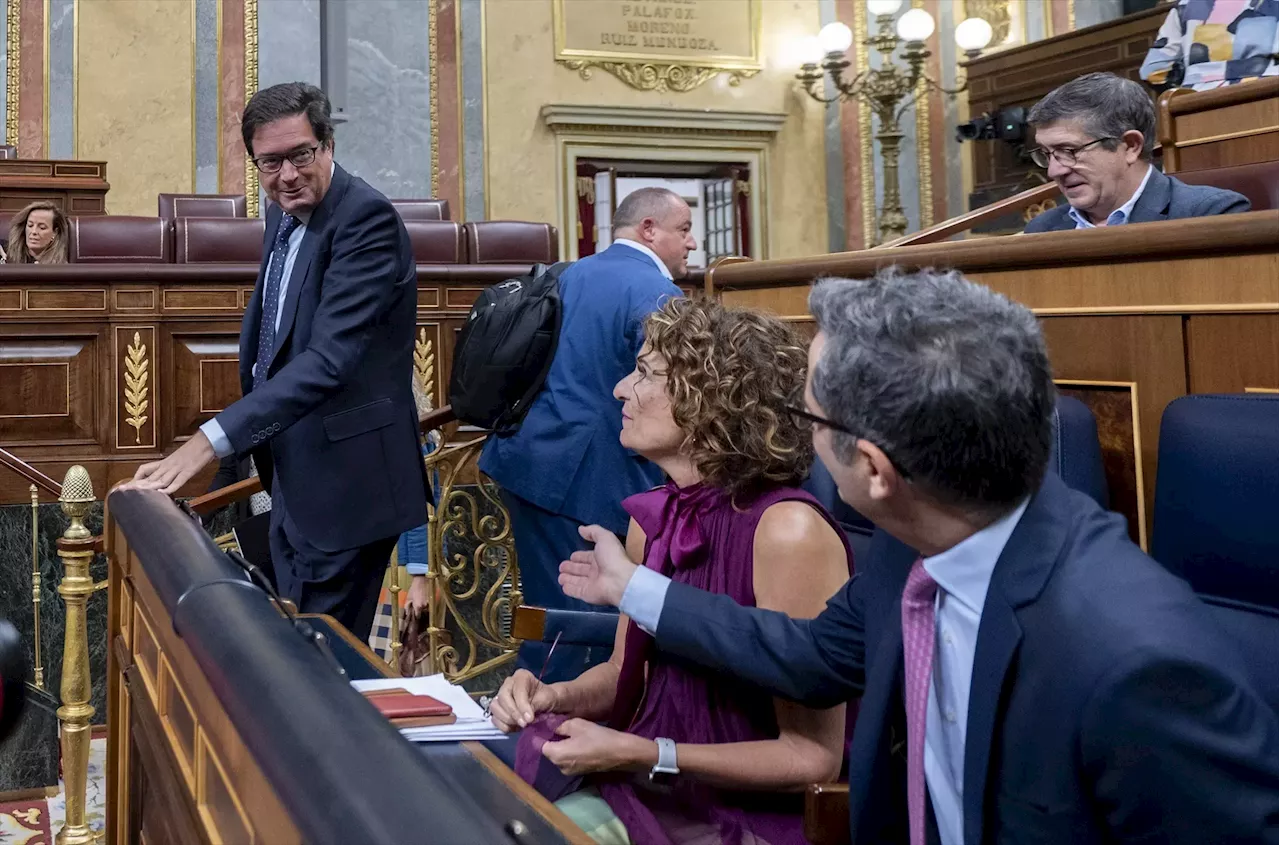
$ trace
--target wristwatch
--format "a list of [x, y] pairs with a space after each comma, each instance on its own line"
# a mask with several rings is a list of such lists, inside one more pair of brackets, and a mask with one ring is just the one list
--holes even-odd
[[676, 744], [671, 738], [659, 737], [654, 739], [658, 747], [658, 760], [649, 773], [649, 781], [656, 786], [666, 786], [671, 784], [680, 773], [677, 763]]

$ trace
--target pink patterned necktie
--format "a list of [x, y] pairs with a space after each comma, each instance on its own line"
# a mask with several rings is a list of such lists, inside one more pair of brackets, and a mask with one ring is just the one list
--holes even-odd
[[928, 696], [935, 644], [935, 598], [938, 585], [923, 567], [922, 559], [917, 559], [910, 571], [902, 597], [902, 625], [904, 652], [908, 766], [907, 787], [910, 845], [925, 845], [925, 796], [924, 751]]

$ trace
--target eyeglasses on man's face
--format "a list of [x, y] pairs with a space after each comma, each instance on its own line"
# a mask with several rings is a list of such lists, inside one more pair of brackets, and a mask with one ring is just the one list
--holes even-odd
[[859, 440], [865, 440], [875, 445], [883, 452], [902, 479], [909, 482], [911, 478], [910, 474], [903, 470], [898, 462], [881, 446], [863, 435], [857, 433], [849, 427], [843, 424], [818, 415], [798, 406], [788, 405], [783, 408], [791, 415], [817, 425], [824, 426]]
[[1114, 141], [1119, 139], [1112, 137], [1102, 137], [1078, 147], [1070, 147], [1064, 146], [1047, 149], [1040, 147], [1031, 150], [1029, 154], [1033, 162], [1041, 168], [1049, 168], [1051, 158], [1056, 160], [1063, 166], [1070, 167], [1076, 164], [1080, 153], [1098, 144], [1108, 141]]
[[267, 173], [274, 173], [280, 170], [286, 159], [296, 168], [303, 168], [313, 163], [320, 145], [314, 146], [301, 148], [284, 155], [266, 155], [253, 159], [253, 163], [260, 172]]

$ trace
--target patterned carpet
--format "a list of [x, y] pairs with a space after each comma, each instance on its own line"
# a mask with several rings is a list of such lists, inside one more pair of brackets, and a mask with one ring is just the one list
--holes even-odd
[[[65, 813], [65, 797], [61, 789], [56, 797], [48, 799], [39, 798], [21, 801], [0, 802], [0, 845], [53, 845], [55, 835], [64, 823]], [[86, 802], [86, 819], [90, 827], [101, 836], [105, 825], [105, 776], [106, 738], [96, 738], [91, 741]]]

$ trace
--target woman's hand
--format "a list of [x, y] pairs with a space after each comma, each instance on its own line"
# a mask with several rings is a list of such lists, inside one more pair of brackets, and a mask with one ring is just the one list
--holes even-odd
[[543, 684], [528, 670], [520, 669], [505, 680], [490, 706], [491, 721], [502, 732], [511, 733], [526, 727], [538, 713], [556, 712], [557, 698], [553, 685]]
[[564, 774], [570, 776], [617, 770], [646, 771], [656, 765], [658, 758], [656, 742], [635, 735], [614, 730], [583, 719], [569, 719], [556, 730], [564, 739], [545, 743], [541, 754]]
[[409, 589], [406, 602], [406, 612], [411, 615], [416, 615], [428, 611], [429, 595], [428, 580], [425, 575], [413, 575]]

